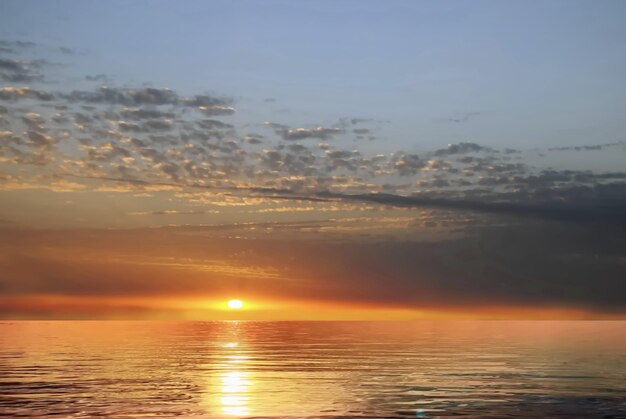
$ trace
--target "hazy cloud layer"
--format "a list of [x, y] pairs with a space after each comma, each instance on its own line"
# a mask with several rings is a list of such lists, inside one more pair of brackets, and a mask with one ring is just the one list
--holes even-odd
[[[206, 295], [226, 289], [235, 278], [241, 291], [252, 290], [260, 297], [278, 294], [287, 298], [348, 301], [358, 303], [371, 303], [418, 309], [454, 307], [470, 310], [475, 307], [495, 305], [517, 307], [567, 307], [594, 312], [623, 313], [626, 302], [623, 292], [623, 256], [626, 246], [623, 234], [619, 239], [607, 229], [556, 223], [527, 222], [514, 225], [483, 228], [459, 238], [426, 242], [412, 241], [345, 242], [320, 239], [280, 239], [281, 231], [304, 231], [322, 226], [310, 223], [266, 225], [224, 226], [205, 229], [196, 227], [149, 230], [46, 232], [9, 231], [0, 242], [6, 256], [0, 263], [4, 275], [0, 281], [4, 294], [17, 296], [27, 294], [60, 294], [80, 296]], [[228, 234], [253, 229], [276, 228], [270, 238], [242, 239], [227, 238]], [[74, 253], [80, 246], [81, 252], [78, 259]]]

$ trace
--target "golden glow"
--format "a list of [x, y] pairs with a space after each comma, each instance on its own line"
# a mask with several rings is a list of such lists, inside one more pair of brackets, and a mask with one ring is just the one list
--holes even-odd
[[[417, 309], [411, 308], [362, 305], [339, 301], [322, 301], [268, 299], [263, 295], [254, 296], [252, 302], [239, 300], [243, 303], [242, 309], [231, 309], [226, 295], [211, 299], [186, 296], [117, 296], [113, 297], [71, 296], [48, 294], [36, 294], [25, 296], [0, 296], [0, 306], [10, 310], [17, 314], [5, 318], [25, 318], [40, 319], [40, 316], [26, 316], [22, 313], [46, 311], [55, 314], [50, 318], [59, 319], [101, 319], [118, 320], [141, 319], [216, 320], [405, 320], [432, 319], [464, 319], [468, 320], [491, 319], [507, 320], [516, 319], [555, 320], [616, 320], [624, 318], [622, 313], [609, 314], [564, 307], [490, 306], [480, 307], [424, 307]], [[136, 310], [128, 311], [128, 307], [142, 308], [142, 313], [139, 317]]]
[[242, 301], [237, 299], [233, 299], [229, 301], [228, 302], [227, 304], [230, 309], [241, 309], [243, 306], [244, 305]]

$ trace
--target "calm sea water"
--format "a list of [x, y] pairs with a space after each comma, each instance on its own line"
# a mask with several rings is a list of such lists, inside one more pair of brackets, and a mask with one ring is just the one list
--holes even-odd
[[7, 417], [269, 417], [415, 417], [419, 418], [466, 417], [486, 418], [575, 417], [626, 418], [626, 322], [554, 322], [425, 321], [414, 322], [0, 322], [0, 416]]

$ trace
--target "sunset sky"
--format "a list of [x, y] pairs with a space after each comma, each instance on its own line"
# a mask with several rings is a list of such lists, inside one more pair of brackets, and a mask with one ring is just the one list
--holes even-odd
[[[264, 319], [565, 318], [626, 318], [626, 1], [439, 1], [435, 2], [303, 1], [2, 1], [0, 10], [0, 318]], [[234, 297], [246, 302], [242, 310], [229, 310], [226, 302]]]

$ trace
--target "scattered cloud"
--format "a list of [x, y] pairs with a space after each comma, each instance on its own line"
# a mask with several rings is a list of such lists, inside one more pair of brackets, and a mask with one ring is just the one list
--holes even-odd
[[470, 120], [482, 114], [479, 112], [473, 111], [475, 112], [464, 112], [456, 113], [452, 116], [445, 118], [440, 119], [445, 122], [450, 123], [458, 124], [467, 122]]
[[235, 108], [230, 106], [216, 105], [210, 105], [208, 106], [197, 106], [197, 110], [201, 112], [207, 116], [215, 116], [230, 115], [235, 113]]
[[615, 142], [600, 144], [594, 144], [590, 145], [574, 146], [556, 147], [548, 148], [548, 151], [598, 151], [603, 149], [607, 147], [611, 147], [623, 145], [626, 145], [626, 142], [622, 141], [617, 141], [619, 142]]
[[437, 150], [433, 153], [437, 156], [444, 156], [457, 154], [476, 153], [476, 152], [493, 151], [490, 148], [481, 146], [475, 143], [469, 142], [461, 142], [457, 144], [449, 144], [446, 148]]
[[26, 87], [4, 87], [0, 89], [0, 100], [7, 101], [13, 101], [21, 99], [32, 99], [44, 101], [49, 101], [54, 99], [54, 95], [43, 91], [33, 89]]
[[343, 133], [343, 130], [336, 128], [332, 128], [319, 127], [311, 129], [302, 128], [288, 129], [281, 132], [282, 138], [286, 140], [300, 140], [312, 138], [319, 139], [328, 139], [335, 135]]
[[89, 75], [85, 76], [85, 80], [89, 81], [100, 82], [109, 82], [112, 80], [111, 79], [108, 75], [104, 74], [100, 73], [102, 74]]
[[167, 215], [199, 215], [218, 214], [221, 212], [218, 210], [161, 210], [157, 211], [152, 211], [132, 212], [128, 215], [139, 216], [143, 216], [150, 215], [154, 216]]

